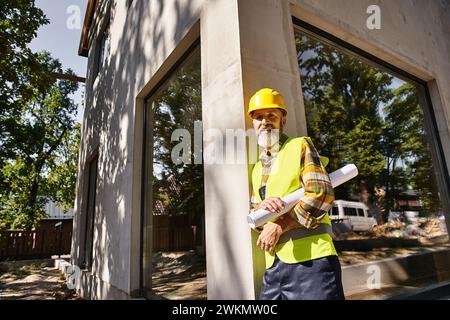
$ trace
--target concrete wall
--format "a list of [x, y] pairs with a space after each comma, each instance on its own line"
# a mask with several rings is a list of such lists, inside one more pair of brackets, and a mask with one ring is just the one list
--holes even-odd
[[[237, 299], [252, 299], [253, 285], [252, 257], [250, 232], [245, 223], [245, 214], [249, 209], [248, 179], [247, 165], [205, 164], [204, 169], [205, 193], [205, 208], [207, 279], [207, 294], [209, 299], [224, 299], [233, 297]], [[203, 130], [217, 129], [224, 135], [226, 129], [245, 129], [244, 102], [242, 88], [242, 68], [240, 52], [240, 36], [238, 20], [238, 6], [236, 1], [217, 0], [204, 7], [201, 18], [202, 84], [202, 100]], [[220, 147], [221, 143], [212, 136], [204, 135], [204, 150], [212, 149], [216, 146]]]
[[[86, 109], [84, 113], [75, 214], [72, 262], [77, 263], [82, 245], [80, 228], [85, 212], [86, 164], [95, 149], [99, 149], [99, 169], [96, 204], [97, 217], [94, 235], [94, 260], [93, 273], [83, 273], [82, 291], [92, 298], [127, 298], [138, 293], [139, 285], [140, 216], [143, 99], [197, 37], [201, 35], [202, 75], [202, 101], [204, 129], [249, 128], [250, 122], [245, 113], [250, 96], [258, 89], [265, 86], [274, 87], [282, 92], [290, 109], [287, 130], [290, 135], [306, 134], [306, 124], [294, 43], [292, 14], [428, 82], [448, 166], [450, 162], [450, 58], [450, 6], [443, 1], [301, 0], [227, 0], [189, 1], [163, 0], [157, 1], [133, 1], [130, 8], [126, 8], [127, 1], [114, 1], [111, 10], [111, 51], [108, 65], [94, 83], [92, 78], [98, 34], [106, 12], [104, 7], [96, 13], [91, 33], [92, 43], [90, 47], [87, 76]], [[261, 251], [254, 246], [256, 238], [244, 225], [249, 206], [248, 169], [246, 165], [207, 165], [205, 169], [206, 223], [208, 294], [209, 299], [254, 299], [259, 291], [263, 269]], [[366, 29], [367, 7], [371, 4], [379, 4], [382, 13], [381, 30]], [[203, 142], [206, 149], [215, 142], [206, 137]]]
[[[130, 8], [126, 8], [128, 1], [102, 1], [102, 7], [96, 12], [90, 34], [91, 44], [89, 52], [86, 88], [86, 104], [82, 126], [82, 136], [78, 170], [78, 178], [73, 239], [72, 262], [79, 265], [83, 235], [82, 224], [86, 211], [87, 163], [96, 147], [99, 151], [99, 167], [96, 202], [96, 217], [94, 235], [94, 259], [92, 272], [84, 272], [81, 291], [93, 299], [125, 298], [138, 293], [139, 283], [141, 160], [143, 99], [148, 93], [154, 83], [164, 72], [163, 65], [199, 19], [202, 1], [177, 1], [173, 0], [155, 1], [133, 1]], [[94, 83], [93, 76], [97, 47], [96, 41], [107, 14], [107, 4], [111, 3], [111, 45], [109, 61]]]

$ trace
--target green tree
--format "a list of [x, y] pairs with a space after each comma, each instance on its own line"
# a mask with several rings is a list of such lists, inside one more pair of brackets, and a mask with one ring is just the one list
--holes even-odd
[[[49, 199], [53, 199], [67, 208], [74, 197], [74, 180], [79, 137], [75, 123], [77, 107], [69, 96], [78, 89], [77, 83], [57, 80], [55, 74], [64, 73], [61, 64], [46, 52], [36, 53], [31, 51], [28, 46], [40, 26], [49, 22], [41, 10], [35, 7], [34, 1], [5, 0], [0, 7], [0, 229], [11, 228], [30, 228], [44, 215], [43, 206]], [[67, 74], [73, 74], [71, 70], [67, 70]]]
[[16, 0], [3, 0], [0, 9], [0, 158], [14, 156], [8, 151], [12, 151], [5, 145], [3, 141], [8, 138], [18, 116], [22, 111], [23, 106], [35, 98], [36, 92], [46, 92], [55, 80], [47, 71], [46, 66], [41, 63], [39, 54], [33, 52], [29, 49], [28, 45], [36, 35], [36, 32], [39, 27], [49, 22], [45, 16], [41, 9], [35, 7], [34, 1]]
[[336, 199], [356, 198], [380, 212], [385, 221], [390, 210], [397, 210], [397, 200], [407, 192], [412, 191], [418, 195], [423, 203], [425, 212], [437, 212], [440, 208], [440, 204], [424, 124], [422, 111], [417, 98], [417, 89], [415, 85], [407, 83], [395, 89], [392, 76], [340, 50], [297, 32], [296, 43], [307, 119], [308, 133], [316, 144], [319, 152], [331, 158], [329, 170], [332, 171], [350, 162], [355, 163], [358, 168], [359, 174], [356, 178], [336, 189]]
[[[35, 97], [21, 107], [21, 113], [13, 117], [14, 125], [10, 125], [8, 135], [3, 141], [3, 146], [11, 156], [3, 160], [3, 167], [1, 171], [3, 182], [3, 187], [0, 195], [3, 215], [14, 218], [10, 228], [31, 228], [43, 215], [44, 204], [50, 199], [54, 199], [67, 207], [67, 201], [73, 200], [73, 190], [66, 190], [66, 188], [74, 188], [75, 165], [78, 148], [75, 118], [77, 110], [77, 106], [70, 97], [78, 88], [78, 84], [74, 82], [57, 80], [47, 92], [36, 92]], [[60, 63], [56, 60], [52, 59], [48, 53], [40, 53], [38, 61], [47, 68], [48, 72], [61, 74], [62, 70]], [[65, 71], [70, 74], [71, 70]]]
[[383, 109], [386, 114], [383, 136], [383, 153], [387, 160], [384, 176], [385, 178], [384, 184], [386, 188], [385, 208], [395, 208], [395, 198], [400, 195], [408, 189], [414, 190], [423, 202], [424, 213], [434, 213], [440, 210], [440, 203], [430, 151], [426, 133], [423, 124], [423, 114], [418, 101], [416, 88], [413, 84], [405, 83], [394, 91], [395, 98]]
[[60, 146], [57, 150], [55, 154], [51, 159], [50, 165], [51, 169], [48, 175], [45, 192], [48, 198], [50, 198], [66, 212], [74, 206], [77, 176], [78, 154], [80, 145], [81, 131], [81, 126], [77, 122], [69, 132], [69, 133], [62, 141]]
[[381, 153], [382, 118], [379, 113], [379, 104], [388, 102], [391, 98], [391, 92], [388, 87], [392, 81], [392, 77], [337, 50], [305, 36], [297, 35], [296, 42], [301, 78], [307, 116], [308, 133], [316, 144], [320, 153], [331, 158], [328, 170], [333, 171], [350, 162], [354, 163], [358, 167], [359, 175], [350, 182], [336, 189], [336, 199], [346, 199], [352, 194], [358, 195], [361, 201], [368, 203], [372, 201], [374, 196], [372, 191], [384, 167], [385, 159]]
[[194, 164], [191, 157], [192, 164], [184, 163], [176, 164], [172, 161], [171, 154], [173, 147], [180, 141], [171, 141], [172, 132], [177, 129], [187, 129], [191, 136], [191, 142], [194, 138], [194, 122], [201, 119], [201, 72], [199, 54], [192, 56], [190, 60], [169, 82], [167, 88], [158, 95], [152, 105], [152, 109], [154, 120], [153, 136], [154, 140], [154, 154], [153, 158], [154, 172], [153, 187], [155, 191], [154, 196], [154, 203], [159, 200], [163, 203], [166, 211], [172, 215], [179, 215], [188, 214], [193, 215], [195, 219], [199, 219], [204, 211], [203, 168], [201, 164]]

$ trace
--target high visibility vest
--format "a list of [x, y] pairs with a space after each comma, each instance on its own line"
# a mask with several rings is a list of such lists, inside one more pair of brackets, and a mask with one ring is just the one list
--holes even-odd
[[[331, 236], [331, 222], [328, 213], [321, 219], [319, 228], [313, 230], [309, 230], [303, 227], [294, 229], [283, 234], [280, 238], [285, 238], [285, 242], [277, 244], [273, 255], [265, 251], [266, 268], [270, 268], [274, 261], [276, 253], [280, 260], [286, 263], [294, 263], [307, 261], [331, 255], [337, 255]], [[265, 197], [283, 197], [302, 187], [300, 176], [302, 169], [300, 165], [301, 148], [305, 138], [313, 145], [309, 137], [301, 137], [297, 138], [288, 138], [280, 149], [266, 184]], [[255, 165], [252, 172], [252, 186], [258, 203], [262, 201], [259, 192], [262, 182], [262, 164], [259, 160]], [[293, 235], [289, 237], [288, 232]], [[286, 240], [286, 235], [288, 235], [288, 239]]]

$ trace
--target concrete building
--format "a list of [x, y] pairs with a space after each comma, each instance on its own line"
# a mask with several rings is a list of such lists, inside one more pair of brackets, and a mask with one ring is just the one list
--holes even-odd
[[[88, 58], [86, 81], [86, 107], [83, 118], [72, 248], [72, 263], [82, 267], [80, 290], [81, 296], [93, 299], [123, 299], [146, 296], [151, 270], [149, 263], [152, 241], [152, 225], [148, 206], [152, 169], [147, 166], [152, 157], [152, 135], [148, 133], [150, 116], [145, 112], [158, 90], [190, 55], [197, 54], [201, 61], [201, 115], [203, 130], [249, 129], [252, 125], [246, 114], [246, 107], [252, 94], [262, 87], [273, 87], [282, 93], [289, 108], [287, 134], [294, 136], [307, 134], [306, 114], [295, 40], [295, 30], [299, 28], [345, 48], [400, 75], [424, 85], [429, 111], [424, 113], [432, 141], [431, 145], [442, 203], [448, 225], [450, 146], [450, 3], [444, 0], [424, 1], [398, 0], [167, 0], [161, 1], [89, 0], [79, 47], [79, 54]], [[206, 238], [207, 290], [209, 299], [254, 299], [258, 294], [264, 269], [262, 252], [255, 246], [256, 235], [247, 227], [245, 217], [249, 210], [249, 166], [245, 163], [232, 164], [204, 164], [204, 203]], [[374, 3], [380, 10], [380, 28], [372, 28], [375, 11], [369, 8]], [[203, 136], [203, 151], [214, 145], [214, 139]]]

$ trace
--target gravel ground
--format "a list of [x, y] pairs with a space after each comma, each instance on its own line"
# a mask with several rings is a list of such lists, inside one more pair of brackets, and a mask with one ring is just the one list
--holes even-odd
[[[185, 251], [181, 252], [158, 252], [153, 257], [153, 292], [158, 296], [174, 300], [191, 299], [206, 299], [206, 264], [205, 257], [196, 255], [194, 251]], [[343, 251], [338, 254], [342, 266], [351, 265], [395, 257], [401, 257], [433, 250], [450, 248], [448, 237], [443, 238], [436, 221], [428, 221], [420, 227], [422, 232], [417, 233], [417, 229], [411, 231], [400, 224], [386, 224], [369, 233], [352, 233], [340, 237], [341, 239], [356, 240], [371, 239], [383, 236], [397, 237], [408, 231], [407, 238], [418, 238], [423, 246], [404, 248], [381, 248], [368, 251]], [[80, 299], [77, 295], [66, 287], [64, 278], [58, 269], [45, 266], [27, 265], [27, 266], [0, 271], [0, 299]]]
[[69, 300], [79, 299], [75, 292], [66, 288], [65, 279], [58, 269], [53, 267], [30, 265], [15, 268], [11, 266], [6, 270], [0, 271], [0, 300], [62, 300], [60, 299]]
[[196, 255], [194, 251], [184, 251], [180, 252], [159, 252], [153, 255], [153, 268], [154, 272], [152, 278], [153, 290], [156, 295], [175, 300], [189, 299], [202, 300], [206, 299], [206, 262], [205, 257]]
[[[206, 299], [207, 295], [206, 290], [206, 275], [205, 258], [197, 256], [193, 251], [185, 251], [183, 252], [170, 252], [158, 253], [153, 256], [154, 266], [154, 272], [152, 280], [154, 293], [159, 296], [169, 299], [179, 300], [186, 299]], [[390, 258], [400, 257], [432, 251], [450, 248], [449, 238], [440, 236], [421, 241], [422, 246], [418, 247], [398, 248], [379, 248], [368, 251], [343, 251], [339, 253], [339, 258], [342, 267], [362, 263]], [[364, 238], [360, 235], [359, 239]]]

